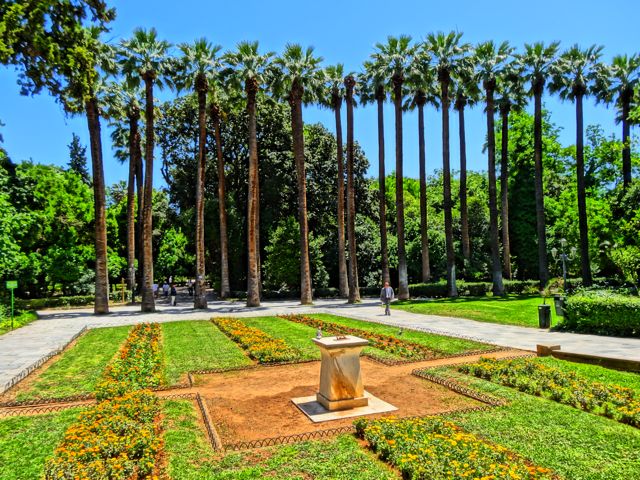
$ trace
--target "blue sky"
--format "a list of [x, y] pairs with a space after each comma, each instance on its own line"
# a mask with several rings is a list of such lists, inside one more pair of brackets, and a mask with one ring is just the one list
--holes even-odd
[[[604, 57], [607, 61], [615, 54], [631, 54], [640, 44], [640, 31], [637, 27], [638, 7], [635, 0], [610, 0], [605, 3], [594, 0], [516, 2], [512, 0], [460, 1], [345, 1], [327, 0], [319, 2], [245, 0], [240, 2], [204, 1], [128, 1], [107, 1], [117, 9], [117, 18], [105, 38], [113, 42], [129, 37], [135, 27], [157, 27], [160, 37], [176, 44], [204, 36], [230, 50], [241, 40], [259, 40], [262, 48], [279, 52], [288, 41], [315, 46], [317, 54], [324, 57], [326, 65], [343, 62], [348, 70], [359, 71], [361, 63], [370, 55], [376, 42], [384, 41], [387, 35], [409, 34], [419, 41], [429, 32], [456, 30], [464, 32], [464, 40], [474, 44], [488, 39], [505, 40], [519, 48], [526, 42], [559, 40], [564, 48], [576, 43], [585, 46], [595, 44], [605, 45]], [[85, 117], [67, 118], [60, 107], [46, 94], [33, 97], [21, 97], [16, 82], [16, 72], [4, 67], [0, 69], [0, 120], [6, 124], [0, 131], [4, 137], [4, 146], [15, 161], [32, 158], [35, 162], [64, 165], [68, 160], [68, 146], [73, 132], [79, 134], [84, 144], [89, 144]], [[481, 108], [474, 108], [466, 114], [468, 158], [472, 170], [486, 170], [486, 156], [481, 149], [484, 140], [486, 124]], [[355, 115], [355, 135], [372, 163], [370, 173], [373, 177], [377, 169], [376, 107], [357, 108]], [[428, 171], [441, 167], [441, 114], [429, 108], [426, 113]], [[561, 139], [564, 144], [573, 143], [575, 134], [573, 106], [546, 95], [545, 103], [552, 113], [552, 121], [563, 128]], [[417, 152], [417, 115], [409, 113], [404, 116], [405, 175], [417, 177], [418, 173]], [[620, 134], [620, 127], [613, 123], [614, 113], [588, 100], [585, 105], [585, 124], [601, 124], [607, 133]], [[109, 184], [126, 178], [126, 169], [114, 160], [107, 133], [103, 131], [106, 179]], [[387, 171], [391, 171], [395, 162], [393, 112], [389, 104], [385, 112]], [[333, 115], [328, 111], [310, 107], [304, 111], [305, 122], [321, 122], [333, 130]], [[457, 115], [451, 114], [451, 159], [453, 168], [458, 169]], [[155, 173], [155, 184], [161, 185], [161, 175]], [[165, 92], [160, 98], [167, 98], [172, 94]]]

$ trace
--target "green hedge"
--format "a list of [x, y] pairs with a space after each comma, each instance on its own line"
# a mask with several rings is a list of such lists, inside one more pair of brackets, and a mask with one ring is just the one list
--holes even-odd
[[640, 337], [640, 297], [627, 296], [607, 291], [587, 291], [568, 297], [564, 311], [565, 315], [558, 328], [586, 333], [635, 337]]
[[[448, 296], [447, 286], [445, 281], [415, 284], [409, 286], [410, 293], [411, 297], [419, 297], [442, 298]], [[484, 296], [492, 291], [492, 282], [467, 282], [460, 279], [457, 283], [458, 293], [461, 296]], [[539, 281], [529, 280], [524, 281], [516, 280], [505, 280], [503, 283], [506, 294], [516, 294], [537, 293]]]
[[[52, 297], [32, 299], [15, 299], [15, 306], [17, 310], [40, 310], [49, 308], [79, 306], [85, 306], [94, 303], [95, 297], [94, 295], [82, 295], [80, 296], [58, 297]], [[122, 298], [121, 292], [109, 294], [110, 301], [120, 302]], [[127, 291], [125, 297], [126, 301], [130, 301], [130, 295]]]

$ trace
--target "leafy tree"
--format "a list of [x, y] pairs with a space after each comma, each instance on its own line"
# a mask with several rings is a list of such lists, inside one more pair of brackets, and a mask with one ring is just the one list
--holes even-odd
[[188, 239], [180, 229], [170, 227], [163, 232], [162, 239], [160, 243], [156, 263], [156, 274], [161, 278], [185, 276], [190, 275], [195, 258], [189, 254], [187, 249]]
[[91, 179], [87, 167], [86, 147], [81, 145], [79, 136], [73, 132], [71, 142], [68, 146], [70, 159], [68, 164], [70, 170], [78, 174], [87, 185], [91, 185]]

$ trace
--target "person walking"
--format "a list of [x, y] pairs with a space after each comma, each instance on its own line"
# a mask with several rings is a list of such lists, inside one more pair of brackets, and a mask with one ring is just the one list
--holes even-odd
[[170, 305], [172, 306], [176, 306], [177, 304], [177, 292], [176, 288], [174, 284], [171, 284], [170, 289]]
[[162, 287], [163, 292], [163, 296], [166, 298], [167, 298], [169, 294], [170, 285], [166, 282], [165, 281]]
[[390, 316], [390, 303], [395, 297], [393, 288], [389, 284], [389, 282], [385, 282], [384, 286], [381, 291], [380, 296], [380, 300], [385, 306], [385, 315]]

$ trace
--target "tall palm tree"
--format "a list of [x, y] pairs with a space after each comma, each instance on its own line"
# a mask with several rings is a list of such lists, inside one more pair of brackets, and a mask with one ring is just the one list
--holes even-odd
[[554, 73], [552, 81], [549, 86], [551, 92], [558, 93], [561, 99], [574, 101], [576, 108], [576, 163], [578, 214], [580, 238], [581, 266], [583, 282], [585, 286], [590, 286], [592, 282], [589, 253], [588, 227], [586, 201], [584, 160], [583, 98], [592, 93], [598, 71], [597, 66], [603, 47], [594, 45], [582, 50], [578, 45], [574, 45], [559, 57]]
[[152, 287], [153, 283], [152, 222], [153, 166], [154, 158], [154, 86], [161, 88], [163, 84], [163, 78], [168, 70], [167, 54], [171, 45], [167, 41], [159, 40], [155, 29], [146, 30], [138, 28], [134, 31], [132, 39], [122, 41], [119, 56], [122, 72], [130, 86], [140, 86], [140, 80], [144, 81], [145, 95], [145, 168], [143, 211], [143, 266], [142, 299], [141, 310], [145, 312], [155, 312], [155, 304]]
[[345, 96], [347, 108], [347, 207], [347, 233], [349, 245], [349, 269], [348, 273], [349, 283], [349, 288], [348, 303], [356, 303], [360, 302], [360, 297], [356, 248], [355, 227], [355, 193], [354, 170], [354, 123], [353, 119], [354, 99], [354, 90], [356, 85], [356, 81], [353, 75], [349, 74], [344, 78], [345, 92]]
[[339, 63], [334, 66], [330, 66], [325, 69], [326, 85], [323, 97], [325, 105], [332, 109], [335, 117], [336, 139], [337, 181], [337, 214], [338, 236], [338, 261], [339, 295], [346, 298], [349, 292], [347, 267], [345, 247], [345, 217], [344, 213], [345, 203], [345, 192], [343, 142], [342, 131], [341, 110], [343, 99], [345, 95], [344, 80], [345, 73], [343, 64]]
[[476, 45], [474, 58], [479, 81], [481, 81], [485, 94], [487, 125], [487, 143], [488, 165], [489, 195], [490, 227], [490, 235], [493, 295], [504, 295], [504, 291], [500, 253], [497, 200], [495, 153], [495, 129], [494, 125], [495, 103], [494, 95], [499, 77], [504, 74], [507, 61], [513, 50], [506, 41], [498, 45], [491, 41]]
[[260, 305], [260, 287], [258, 257], [259, 241], [258, 237], [259, 209], [259, 166], [256, 127], [257, 94], [261, 87], [265, 84], [267, 72], [273, 53], [259, 53], [259, 43], [242, 41], [238, 44], [235, 52], [229, 52], [225, 54], [226, 61], [230, 68], [226, 73], [231, 85], [239, 90], [244, 87], [247, 98], [249, 165], [248, 192], [247, 238], [248, 252], [247, 293], [247, 306], [252, 307]]
[[465, 109], [476, 104], [479, 100], [480, 96], [480, 92], [475, 72], [475, 66], [470, 56], [463, 56], [456, 67], [456, 73], [454, 78], [452, 95], [454, 109], [458, 112], [460, 163], [460, 188], [459, 192], [460, 204], [461, 234], [462, 251], [464, 260], [467, 265], [471, 258], [471, 246], [469, 230], [469, 221], [467, 197], [467, 166], [466, 143], [465, 114]]
[[301, 304], [312, 304], [312, 289], [309, 254], [309, 236], [307, 216], [306, 180], [304, 148], [304, 127], [302, 109], [303, 105], [317, 100], [324, 83], [324, 74], [319, 65], [323, 59], [314, 55], [314, 47], [303, 48], [300, 44], [287, 44], [283, 53], [274, 62], [278, 70], [274, 77], [273, 90], [277, 97], [286, 99], [291, 107], [291, 121], [293, 141], [293, 152], [297, 175], [298, 191], [298, 216], [300, 232], [300, 244]]
[[419, 144], [420, 218], [421, 253], [421, 282], [427, 282], [431, 280], [429, 248], [427, 204], [425, 135], [424, 108], [427, 103], [438, 107], [437, 96], [438, 87], [434, 69], [430, 66], [430, 57], [423, 47], [415, 50], [413, 61], [407, 76], [406, 84], [410, 92], [411, 96], [405, 108], [418, 110], [418, 134]]
[[372, 61], [385, 67], [385, 77], [391, 84], [395, 115], [395, 142], [396, 164], [396, 202], [398, 257], [398, 272], [399, 276], [398, 299], [409, 299], [407, 264], [404, 228], [403, 156], [403, 130], [402, 117], [405, 77], [410, 68], [416, 47], [411, 44], [411, 36], [402, 35], [398, 37], [389, 36], [385, 44], [379, 43], [375, 45], [376, 50], [372, 55]]
[[377, 107], [377, 127], [378, 135], [379, 193], [378, 191], [379, 211], [380, 248], [381, 260], [382, 283], [390, 282], [388, 247], [386, 209], [386, 184], [385, 161], [384, 118], [383, 108], [387, 97], [387, 83], [385, 67], [378, 62], [372, 61], [364, 61], [364, 72], [361, 76], [360, 81], [360, 99], [361, 103], [366, 104], [375, 102]]
[[447, 270], [446, 274], [448, 295], [455, 298], [458, 294], [456, 282], [455, 263], [455, 253], [453, 239], [451, 186], [450, 157], [449, 128], [450, 85], [452, 77], [456, 71], [456, 66], [460, 64], [460, 60], [469, 49], [469, 45], [461, 43], [462, 33], [452, 32], [447, 34], [440, 32], [435, 34], [428, 34], [425, 43], [425, 47], [432, 57], [432, 64], [436, 70], [440, 88], [440, 100], [442, 112], [443, 185]]
[[204, 199], [206, 167], [206, 107], [207, 97], [211, 84], [216, 83], [220, 70], [221, 64], [218, 54], [222, 47], [218, 45], [213, 45], [204, 38], [196, 39], [192, 44], [185, 43], [178, 45], [182, 55], [178, 62], [176, 74], [174, 80], [178, 92], [187, 89], [196, 91], [198, 103], [198, 125], [199, 129], [195, 203], [196, 215], [196, 276], [194, 302], [194, 309], [207, 309], [205, 277]]
[[539, 273], [540, 289], [545, 288], [548, 280], [548, 267], [545, 224], [544, 191], [543, 187], [542, 140], [542, 98], [547, 78], [554, 64], [559, 45], [559, 41], [546, 45], [541, 42], [531, 44], [525, 44], [525, 52], [519, 56], [524, 68], [525, 78], [531, 82], [531, 92], [534, 97], [534, 158], [535, 176], [534, 180], [535, 188], [536, 218], [538, 249]]
[[512, 279], [509, 228], [509, 199], [508, 195], [509, 155], [509, 112], [521, 110], [526, 104], [526, 99], [523, 82], [521, 78], [521, 66], [516, 60], [512, 60], [507, 65], [502, 75], [498, 80], [498, 97], [496, 101], [501, 118], [501, 158], [500, 173], [501, 207], [502, 243], [503, 255], [503, 274], [508, 279]]

